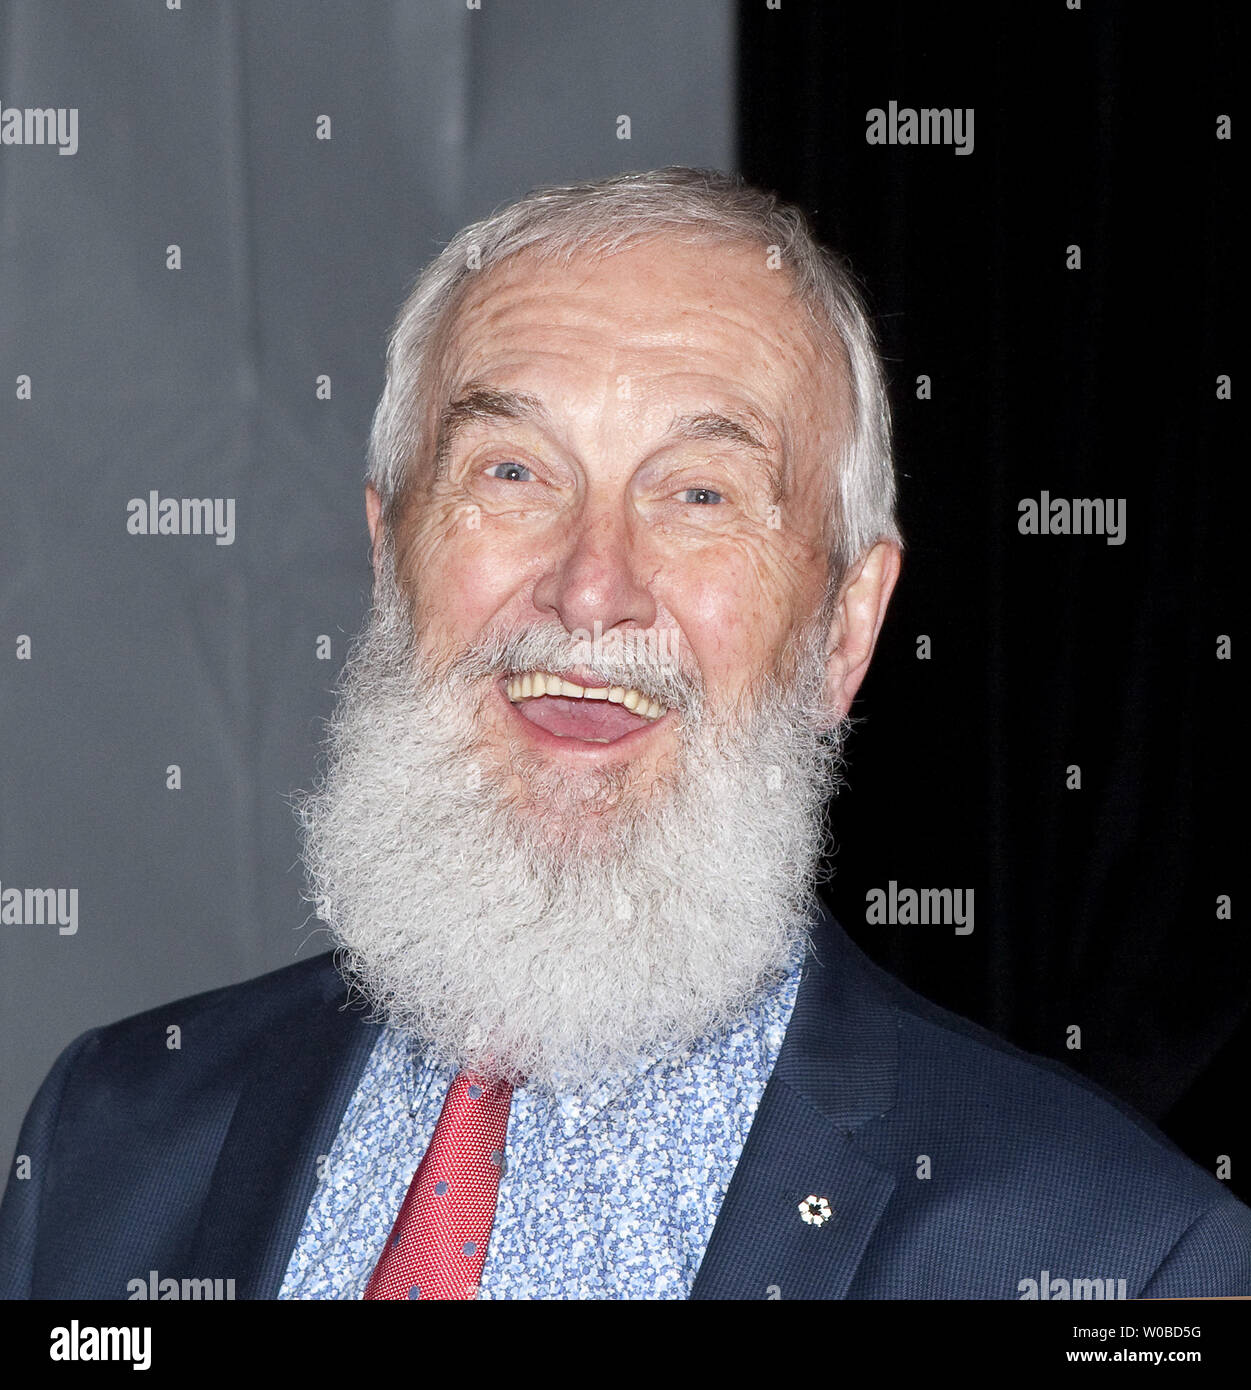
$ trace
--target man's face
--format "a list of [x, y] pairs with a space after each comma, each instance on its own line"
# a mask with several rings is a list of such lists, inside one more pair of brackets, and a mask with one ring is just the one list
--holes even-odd
[[[328, 740], [326, 779], [302, 804], [305, 861], [318, 907], [360, 988], [431, 1056], [556, 1089], [593, 1085], [605, 1070], [680, 1052], [734, 1016], [792, 964], [806, 924], [847, 708], [868, 662], [898, 562], [894, 547], [878, 546], [844, 580], [832, 620], [815, 617], [825, 586], [824, 481], [846, 413], [840, 377], [824, 371], [779, 273], [766, 270], [763, 251], [691, 248], [658, 240], [611, 258], [556, 269], [519, 256], [472, 286], [442, 345], [429, 429], [441, 457], [422, 461], [389, 533], [375, 492], [367, 495], [378, 583], [369, 624], [348, 665]], [[653, 639], [625, 653], [609, 644], [613, 634]]]
[[[714, 723], [739, 722], [769, 677], [788, 674], [787, 645], [818, 607], [827, 578], [825, 515], [826, 484], [848, 408], [842, 368], [822, 361], [783, 272], [767, 268], [764, 248], [691, 246], [660, 238], [607, 258], [547, 266], [524, 252], [470, 287], [442, 348], [443, 373], [427, 429], [441, 456], [418, 470], [395, 525], [399, 580], [415, 601], [414, 621], [426, 656], [451, 662], [484, 639], [538, 627], [570, 635], [643, 638], [654, 657], [674, 656]], [[673, 763], [680, 710], [653, 706], [600, 685], [594, 652], [584, 643], [546, 671], [590, 692], [522, 696], [505, 671], [483, 677], [479, 721], [484, 752], [520, 804], [540, 805], [555, 776], [566, 790], [614, 781], [640, 803]]]

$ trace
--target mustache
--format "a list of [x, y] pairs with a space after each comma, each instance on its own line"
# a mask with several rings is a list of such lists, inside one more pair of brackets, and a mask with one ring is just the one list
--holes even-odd
[[672, 630], [639, 629], [590, 634], [580, 631], [571, 633], [558, 624], [538, 623], [508, 632], [487, 633], [448, 664], [447, 675], [465, 682], [510, 676], [537, 669], [559, 674], [575, 670], [587, 679], [578, 681], [589, 688], [618, 687], [632, 688], [668, 707], [694, 713], [703, 708], [705, 693], [703, 677], [687, 652], [679, 647]]

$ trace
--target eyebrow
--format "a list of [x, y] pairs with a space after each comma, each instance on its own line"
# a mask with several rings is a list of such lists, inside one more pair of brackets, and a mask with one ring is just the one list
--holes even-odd
[[751, 455], [766, 473], [770, 486], [772, 503], [780, 502], [785, 494], [783, 472], [774, 453], [762, 440], [758, 432], [745, 420], [718, 412], [708, 411], [678, 416], [671, 422], [667, 437], [688, 440], [707, 440], [734, 445]]
[[552, 423], [549, 413], [540, 400], [532, 395], [472, 383], [444, 408], [440, 416], [436, 438], [434, 465], [436, 477], [441, 475], [449, 459], [456, 439], [470, 423], [525, 420], [531, 420], [551, 431]]
[[[441, 475], [450, 457], [455, 440], [471, 423], [528, 420], [554, 433], [554, 425], [549, 411], [539, 398], [531, 394], [493, 387], [480, 383], [470, 383], [441, 413], [437, 430], [434, 463], [436, 476]], [[754, 456], [765, 468], [771, 482], [775, 501], [783, 494], [782, 478], [774, 455], [748, 421], [716, 411], [703, 411], [674, 416], [665, 437], [669, 440], [706, 440], [731, 444]]]
[[769, 452], [757, 433], [741, 420], [715, 412], [704, 412], [675, 417], [670, 427], [669, 435], [676, 438], [714, 440], [737, 444], [753, 452], [766, 456]]

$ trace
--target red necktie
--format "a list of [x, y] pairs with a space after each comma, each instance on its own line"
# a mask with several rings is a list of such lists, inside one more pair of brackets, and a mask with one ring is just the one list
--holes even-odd
[[461, 1072], [452, 1081], [431, 1141], [416, 1171], [383, 1252], [365, 1291], [364, 1299], [472, 1299], [476, 1296], [497, 1203], [512, 1089], [506, 1082], [491, 1084]]

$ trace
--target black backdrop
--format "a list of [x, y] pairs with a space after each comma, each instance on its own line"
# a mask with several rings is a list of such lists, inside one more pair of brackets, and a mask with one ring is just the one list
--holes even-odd
[[[1228, 1154], [1233, 1190], [1251, 1197], [1247, 1171], [1248, 951], [1239, 921], [1218, 918], [1218, 895], [1236, 896], [1240, 790], [1233, 660], [1218, 659], [1218, 636], [1236, 637], [1232, 579], [1241, 553], [1233, 401], [1217, 399], [1240, 325], [1230, 296], [1236, 257], [1232, 141], [1217, 139], [1218, 116], [1232, 114], [1239, 29], [1234, 4], [977, 6], [746, 0], [740, 7], [741, 169], [747, 177], [801, 204], [866, 287], [890, 370], [907, 555], [874, 666], [858, 700], [846, 788], [830, 808], [838, 845], [826, 894], [846, 928], [876, 960], [918, 990], [1032, 1051], [1063, 1060], [1148, 1114], [1209, 1172]], [[894, 881], [902, 886], [975, 889], [974, 930], [866, 922], [866, 892]], [[868, 144], [866, 113], [893, 100], [901, 107], [974, 108], [974, 149]], [[1019, 500], [1050, 497], [1125, 499], [1125, 540], [1018, 532]], [[1065, 268], [1069, 246], [1081, 246], [1081, 269]], [[919, 375], [931, 377], [932, 399], [917, 399]], [[1081, 789], [1065, 786], [1072, 764], [1081, 767]], [[1081, 1027], [1081, 1050], [1067, 1046], [1070, 1025]], [[933, 642], [929, 660], [917, 658], [921, 634]]]

